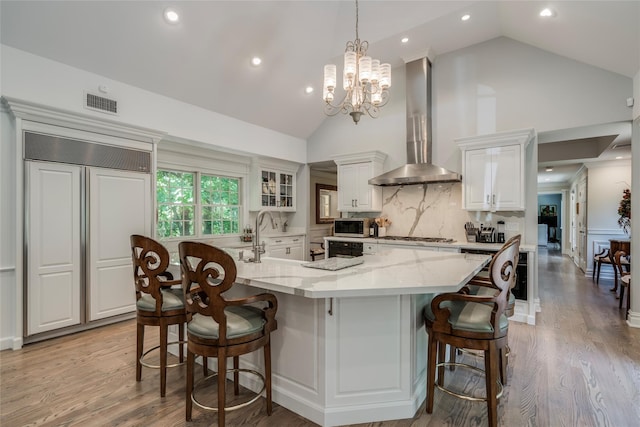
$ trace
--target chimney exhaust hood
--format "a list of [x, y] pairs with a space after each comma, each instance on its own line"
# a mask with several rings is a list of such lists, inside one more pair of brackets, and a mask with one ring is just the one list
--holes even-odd
[[431, 64], [427, 57], [406, 63], [406, 110], [407, 114], [406, 133], [407, 164], [369, 180], [368, 184], [380, 186], [390, 186], [432, 183], [461, 182], [461, 175], [431, 163], [432, 149], [431, 100]]

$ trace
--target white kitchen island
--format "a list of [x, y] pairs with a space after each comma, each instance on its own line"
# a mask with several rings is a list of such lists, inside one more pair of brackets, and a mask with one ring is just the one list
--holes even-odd
[[[444, 252], [435, 252], [406, 249], [392, 249], [365, 256], [363, 264], [336, 271], [327, 271], [301, 267], [302, 262], [264, 257], [262, 263], [256, 264], [237, 261], [238, 275], [237, 282], [245, 285], [232, 288], [233, 295], [247, 295], [267, 291], [272, 292], [278, 297], [278, 330], [271, 334], [272, 342], [273, 400], [279, 404], [323, 426], [333, 426], [413, 417], [426, 396], [426, 334], [423, 326], [422, 309], [434, 293], [456, 291], [489, 262], [489, 256]], [[240, 359], [243, 367], [263, 370], [262, 352], [256, 352]], [[244, 385], [255, 390], [256, 386], [248, 377], [241, 380]]]

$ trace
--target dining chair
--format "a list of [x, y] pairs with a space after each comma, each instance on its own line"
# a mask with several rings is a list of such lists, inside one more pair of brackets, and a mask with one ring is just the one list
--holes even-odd
[[[596, 284], [599, 284], [599, 280], [601, 268], [602, 264], [611, 265], [614, 269], [614, 276], [615, 274], [615, 269], [610, 251], [609, 247], [604, 247], [598, 253], [594, 255], [593, 259], [592, 276], [592, 280], [596, 279], [595, 280]], [[618, 288], [614, 288], [613, 291], [614, 291]]]
[[[180, 242], [179, 250], [182, 273], [182, 285], [187, 311], [191, 317], [187, 324], [187, 369], [186, 392], [186, 420], [191, 421], [193, 404], [202, 409], [218, 412], [218, 426], [223, 427], [225, 423], [225, 412], [245, 407], [260, 398], [262, 391], [266, 390], [267, 415], [272, 414], [271, 365], [270, 334], [278, 328], [275, 317], [277, 310], [277, 299], [272, 293], [266, 293], [240, 298], [226, 298], [224, 293], [232, 288], [237, 274], [236, 265], [232, 257], [221, 249], [200, 242]], [[256, 375], [264, 387], [254, 398], [244, 403], [232, 406], [226, 406], [226, 379], [229, 372], [233, 373], [234, 394], [239, 395], [239, 372]], [[217, 407], [205, 406], [195, 396], [194, 391], [199, 384], [213, 377], [217, 377]], [[217, 372], [194, 385], [194, 355], [217, 358]], [[239, 368], [239, 356], [250, 353], [261, 348], [264, 354], [264, 375], [254, 370]], [[233, 358], [233, 368], [227, 368], [227, 358]]]
[[[136, 322], [137, 326], [136, 341], [136, 381], [141, 381], [142, 367], [155, 368], [160, 369], [160, 393], [163, 398], [166, 393], [166, 378], [167, 368], [178, 366], [184, 362], [183, 348], [182, 343], [184, 339], [184, 325], [187, 319], [187, 315], [181, 288], [172, 288], [172, 286], [181, 284], [181, 280], [174, 280], [172, 274], [167, 271], [170, 258], [167, 249], [160, 243], [148, 237], [140, 235], [130, 235], [132, 253], [133, 269], [136, 297]], [[179, 363], [167, 366], [167, 348], [169, 344], [177, 344], [168, 342], [168, 325], [178, 325], [179, 341]], [[160, 330], [160, 344], [144, 352], [144, 340], [145, 326], [158, 326]], [[159, 365], [155, 365], [145, 362], [145, 358], [150, 352], [160, 349], [160, 358]]]
[[618, 250], [614, 255], [614, 262], [618, 271], [620, 275], [620, 287], [619, 308], [622, 308], [625, 293], [625, 289], [627, 289], [627, 300], [625, 314], [625, 318], [628, 318], [628, 313], [630, 309], [630, 303], [631, 295], [630, 297], [631, 285], [631, 274], [629, 270], [629, 262], [627, 253], [622, 250]]
[[[488, 295], [474, 295], [463, 293], [445, 293], [435, 296], [429, 305], [424, 308], [423, 315], [428, 336], [427, 391], [426, 413], [433, 413], [435, 387], [454, 396], [476, 401], [486, 401], [488, 410], [488, 422], [491, 427], [497, 426], [497, 403], [503, 392], [503, 386], [500, 380], [501, 373], [500, 364], [501, 355], [506, 351], [507, 341], [508, 319], [505, 313], [508, 302], [508, 291], [514, 286], [519, 252], [520, 239], [512, 239], [509, 244], [502, 247], [492, 259], [489, 266], [490, 286], [496, 293]], [[465, 364], [444, 361], [446, 345], [462, 348], [482, 351], [484, 355], [484, 368], [486, 396], [482, 398], [467, 395], [451, 390], [444, 385], [445, 366], [453, 364], [458, 367], [478, 369]]]

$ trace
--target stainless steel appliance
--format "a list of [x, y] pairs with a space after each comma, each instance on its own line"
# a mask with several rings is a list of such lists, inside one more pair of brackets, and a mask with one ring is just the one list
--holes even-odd
[[152, 229], [151, 152], [125, 147], [131, 142], [117, 138], [108, 138], [112, 145], [98, 143], [108, 137], [52, 126], [31, 124], [39, 132], [28, 130], [24, 132], [25, 188], [25, 265], [24, 288], [25, 299], [24, 324], [24, 339], [28, 342], [85, 329], [92, 325], [103, 324], [135, 314], [135, 294], [133, 290], [131, 274], [131, 253], [129, 238], [131, 234], [150, 234]]
[[450, 171], [442, 167], [432, 164], [432, 132], [431, 89], [431, 64], [427, 57], [406, 63], [406, 138], [407, 164], [373, 178], [368, 181], [371, 185], [387, 186], [429, 183], [460, 182], [462, 177], [456, 172]]
[[369, 237], [371, 218], [340, 218], [334, 220], [334, 236], [343, 237]]
[[331, 240], [333, 241], [329, 241], [329, 249], [328, 257], [359, 257], [363, 255], [364, 245], [362, 242], [353, 242], [335, 241]]

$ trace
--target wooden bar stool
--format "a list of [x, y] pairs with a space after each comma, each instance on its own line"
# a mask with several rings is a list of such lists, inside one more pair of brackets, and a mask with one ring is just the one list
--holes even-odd
[[[438, 295], [425, 307], [423, 315], [428, 336], [427, 393], [426, 413], [433, 413], [435, 387], [452, 395], [470, 400], [481, 400], [487, 402], [489, 426], [497, 427], [497, 402], [502, 393], [502, 385], [500, 381], [500, 355], [506, 351], [507, 341], [508, 321], [505, 312], [508, 302], [509, 289], [514, 285], [518, 260], [520, 239], [513, 239], [510, 244], [502, 247], [493, 258], [489, 267], [491, 286], [497, 293], [493, 295], [473, 295], [462, 293], [447, 293]], [[470, 366], [453, 362], [443, 362], [446, 344], [454, 347], [483, 351], [485, 367], [486, 398], [480, 398], [464, 395], [444, 387], [444, 367], [452, 363], [456, 366], [468, 368]], [[438, 380], [436, 384], [436, 369], [438, 373]]]
[[[233, 286], [237, 274], [235, 262], [227, 253], [215, 247], [197, 242], [181, 242], [179, 246], [183, 288], [187, 310], [191, 317], [187, 325], [187, 371], [186, 394], [186, 420], [191, 421], [193, 404], [203, 409], [218, 412], [218, 426], [223, 427], [225, 423], [225, 412], [245, 407], [260, 398], [262, 391], [266, 390], [267, 414], [271, 415], [272, 409], [270, 333], [278, 328], [275, 318], [277, 307], [277, 299], [273, 294], [267, 293], [241, 298], [227, 299], [222, 294]], [[198, 401], [194, 395], [194, 355], [217, 358], [217, 373], [203, 380], [217, 376], [217, 407], [209, 407]], [[226, 378], [228, 372], [233, 372], [234, 386], [234, 394], [239, 394], [239, 371], [257, 376], [263, 382], [263, 388], [255, 397], [247, 402], [230, 407], [225, 405]], [[261, 348], [264, 352], [264, 375], [253, 370], [239, 369], [239, 356], [252, 352]], [[233, 369], [227, 369], [227, 358], [233, 358]]]
[[[137, 328], [136, 361], [136, 381], [141, 381], [142, 366], [160, 369], [160, 393], [163, 398], [166, 393], [166, 376], [167, 368], [178, 366], [184, 362], [182, 342], [184, 341], [184, 327], [187, 317], [181, 288], [172, 289], [172, 285], [179, 285], [182, 280], [173, 280], [173, 276], [167, 270], [170, 258], [167, 249], [158, 242], [148, 237], [133, 234], [130, 238], [132, 251], [133, 270], [136, 294]], [[179, 325], [179, 364], [167, 365], [167, 345], [176, 343], [168, 343], [168, 325]], [[160, 330], [160, 344], [143, 353], [144, 333], [145, 326], [158, 326]], [[144, 361], [145, 355], [159, 348], [160, 352], [160, 365], [151, 365]]]

